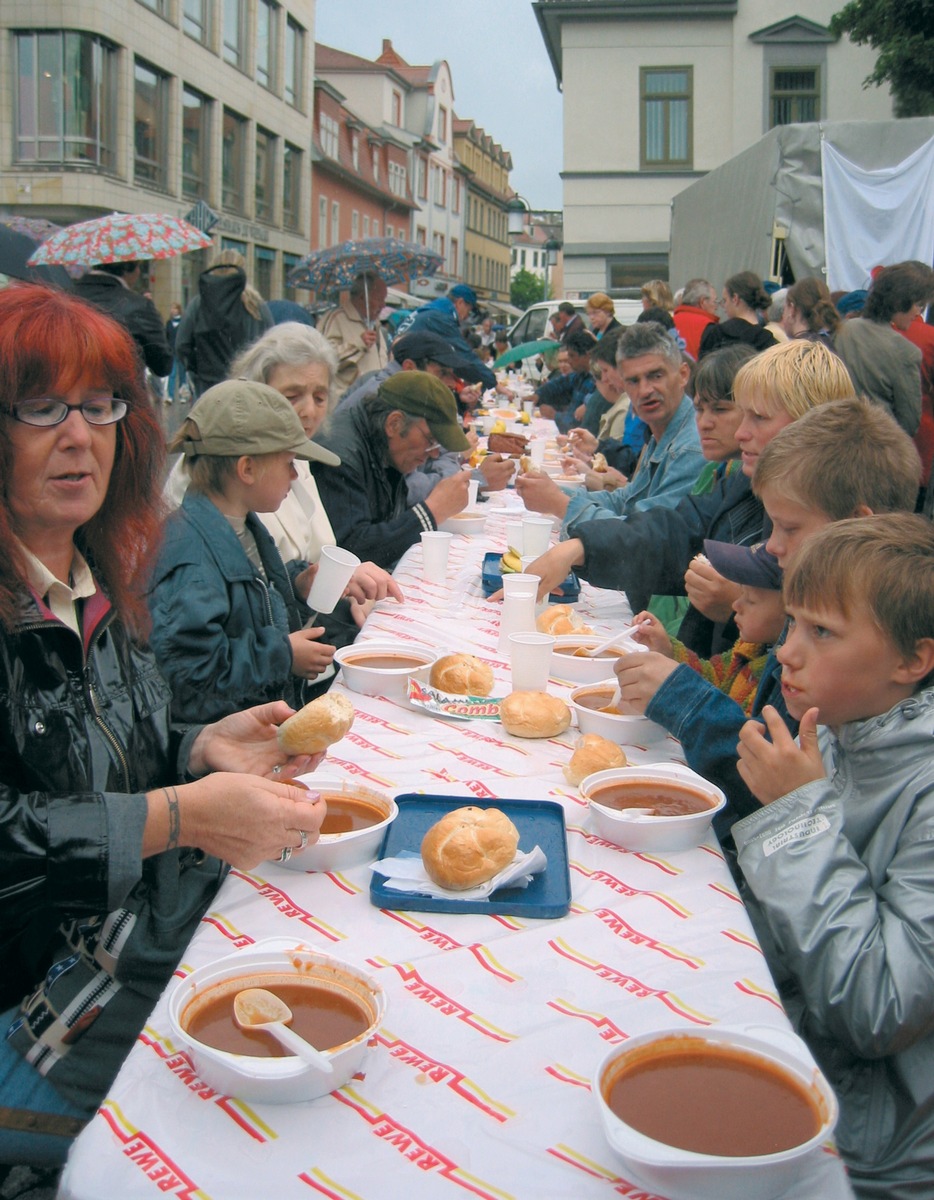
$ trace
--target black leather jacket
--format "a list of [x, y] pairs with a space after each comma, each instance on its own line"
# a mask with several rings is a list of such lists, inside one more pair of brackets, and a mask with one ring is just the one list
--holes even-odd
[[[170, 692], [151, 655], [132, 640], [100, 591], [84, 604], [84, 641], [31, 599], [15, 632], [0, 631], [0, 939], [3, 969], [1, 1001], [18, 1000], [41, 977], [60, 944], [55, 930], [68, 919], [107, 913], [125, 904], [145, 916], [121, 956], [118, 976], [132, 970], [135, 985], [157, 996], [188, 940], [179, 938], [180, 929], [194, 921], [224, 875], [218, 861], [181, 850], [140, 859], [147, 790], [180, 780], [195, 731], [171, 730], [169, 723]], [[150, 931], [161, 908], [173, 909], [174, 933], [160, 946]]]

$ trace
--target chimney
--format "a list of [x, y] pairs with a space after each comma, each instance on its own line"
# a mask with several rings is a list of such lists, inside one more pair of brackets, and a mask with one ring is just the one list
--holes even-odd
[[393, 49], [391, 39], [387, 38], [382, 38], [382, 54], [384, 55], [393, 53]]

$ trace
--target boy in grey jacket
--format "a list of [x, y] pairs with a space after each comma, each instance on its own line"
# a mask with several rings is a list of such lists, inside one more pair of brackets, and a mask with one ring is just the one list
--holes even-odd
[[785, 704], [801, 725], [797, 743], [773, 708], [763, 709], [764, 724], [750, 720], [739, 735], [740, 774], [763, 807], [732, 827], [747, 890], [747, 904], [788, 1012], [838, 1094], [841, 1115], [835, 1136], [859, 1198], [934, 1196], [931, 1167], [934, 1157], [934, 729], [934, 526], [913, 514], [892, 514], [839, 521], [808, 537], [785, 573], [784, 596], [791, 622], [787, 639], [778, 651]]

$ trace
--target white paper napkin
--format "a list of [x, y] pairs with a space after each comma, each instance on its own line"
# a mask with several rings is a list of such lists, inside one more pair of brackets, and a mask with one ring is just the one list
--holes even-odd
[[372, 869], [387, 877], [384, 884], [387, 889], [427, 895], [436, 898], [467, 900], [485, 899], [498, 888], [510, 885], [516, 887], [527, 887], [533, 876], [547, 868], [547, 857], [540, 847], [536, 846], [528, 853], [518, 853], [511, 864], [485, 883], [466, 890], [452, 890], [443, 888], [434, 883], [427, 875], [420, 854], [410, 851], [373, 863]]

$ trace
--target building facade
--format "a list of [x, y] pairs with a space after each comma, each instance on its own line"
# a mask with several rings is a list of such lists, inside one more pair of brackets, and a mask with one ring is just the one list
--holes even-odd
[[652, 277], [667, 278], [670, 202], [679, 191], [749, 146], [775, 125], [802, 121], [880, 119], [893, 115], [888, 90], [860, 86], [874, 65], [874, 52], [834, 38], [826, 27], [840, 0], [816, 0], [804, 10], [785, 0], [534, 0], [533, 6], [564, 100], [564, 283], [570, 295], [635, 286]]
[[[200, 200], [219, 218], [211, 231], [215, 249], [232, 248], [244, 254], [250, 279], [267, 299], [287, 294], [286, 274], [309, 248], [310, 180], [314, 0], [118, 0], [73, 10], [47, 0], [3, 0], [0, 19], [0, 214], [42, 217], [64, 225], [118, 211], [188, 214]], [[149, 286], [163, 313], [174, 299], [185, 302], [197, 289], [197, 275], [213, 255], [211, 249], [151, 264]]]
[[454, 118], [454, 149], [464, 174], [466, 186], [466, 236], [462, 277], [476, 292], [481, 301], [509, 302], [510, 253], [506, 206], [510, 197], [509, 173], [512, 168], [511, 156], [488, 134], [472, 120]]

